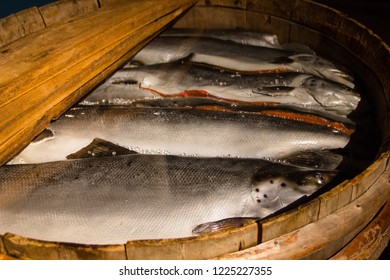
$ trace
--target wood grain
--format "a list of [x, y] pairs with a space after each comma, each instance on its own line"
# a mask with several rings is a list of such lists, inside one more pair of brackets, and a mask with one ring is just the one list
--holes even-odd
[[[78, 90], [97, 76], [101, 79], [105, 78], [101, 73], [109, 74], [106, 69], [139, 45], [147, 42], [147, 38], [153, 36], [192, 5], [192, 1], [184, 1], [157, 5], [154, 1], [147, 1], [136, 3], [132, 1], [123, 7], [110, 9], [96, 13], [67, 24], [53, 25], [23, 38], [7, 46], [7, 51], [2, 53], [0, 48], [0, 77], [0, 113], [2, 117], [0, 121], [0, 164], [6, 162], [37, 135], [50, 121], [54, 117], [66, 110], [71, 104], [65, 104], [61, 107], [57, 106], [63, 99], [71, 100], [75, 102], [76, 98], [67, 98], [75, 92], [82, 93]], [[54, 112], [51, 108], [57, 108], [58, 112]]]
[[27, 238], [11, 234], [5, 234], [3, 237], [5, 247], [7, 251], [7, 255], [13, 258], [20, 259], [51, 260], [65, 260], [88, 259], [121, 260], [127, 259], [126, 258], [124, 245], [81, 245], [66, 243], [45, 242]]
[[39, 8], [39, 10], [46, 25], [46, 26], [50, 26], [54, 24], [68, 22], [92, 12], [98, 11], [98, 2], [95, 0], [71, 0], [73, 1], [65, 0], [61, 1], [57, 1]]
[[354, 239], [335, 255], [329, 259], [338, 260], [342, 259], [357, 260], [365, 260], [369, 259], [373, 260], [378, 259], [381, 253], [387, 245], [389, 241], [390, 237], [390, 200], [389, 200], [374, 220], [357, 235]]

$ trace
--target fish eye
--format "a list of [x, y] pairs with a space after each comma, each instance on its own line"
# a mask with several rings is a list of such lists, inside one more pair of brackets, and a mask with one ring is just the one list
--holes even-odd
[[284, 182], [279, 185], [282, 187], [286, 187], [286, 182], [285, 184]]

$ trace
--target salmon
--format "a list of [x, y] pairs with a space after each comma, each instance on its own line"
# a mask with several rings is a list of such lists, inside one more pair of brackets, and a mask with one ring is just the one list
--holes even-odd
[[[45, 241], [78, 243], [85, 244], [123, 244], [130, 240], [190, 237], [196, 234], [206, 233], [209, 229], [201, 230], [199, 226], [227, 219], [231, 220], [230, 226], [236, 225], [242, 218], [261, 219], [289, 205], [297, 200], [311, 195], [327, 184], [337, 175], [337, 171], [305, 168], [257, 159], [184, 157], [167, 155], [153, 155], [129, 154], [94, 158], [78, 159], [37, 164], [7, 165], [0, 167], [0, 234], [10, 233]], [[226, 221], [220, 229], [227, 228]]]
[[343, 148], [349, 141], [351, 132], [338, 122], [330, 122], [326, 119], [276, 110], [268, 110], [257, 113], [208, 109], [174, 108], [138, 108], [111, 106], [84, 106], [71, 109], [47, 127], [46, 134], [32, 142], [9, 163], [32, 163], [63, 160], [69, 155], [87, 145], [95, 138], [101, 138], [134, 151], [145, 154], [162, 154], [183, 156], [218, 157], [262, 158], [269, 158], [280, 159], [301, 151], [329, 150]]

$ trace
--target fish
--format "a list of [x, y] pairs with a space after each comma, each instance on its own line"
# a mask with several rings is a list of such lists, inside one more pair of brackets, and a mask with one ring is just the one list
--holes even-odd
[[[172, 98], [167, 97], [159, 98], [136, 100], [128, 103], [120, 102], [111, 104], [130, 106], [128, 107], [151, 108], [181, 108], [204, 109], [228, 111], [235, 111], [245, 113], [245, 112], [254, 113], [259, 113], [270, 110], [277, 110], [285, 112], [286, 114], [305, 115], [309, 118], [310, 117], [320, 119], [322, 118], [328, 122], [336, 124], [337, 122], [344, 126], [346, 130], [350, 131], [350, 134], [355, 131], [356, 123], [348, 117], [323, 111], [314, 111], [309, 108], [305, 108], [297, 106], [280, 104], [258, 103], [253, 104], [249, 103], [241, 103], [229, 102], [216, 98], [210, 98], [209, 94], [204, 97], [191, 96], [192, 92], [187, 91], [182, 93], [184, 98], [180, 98], [180, 94]], [[89, 103], [80, 102], [81, 106], [89, 106]]]
[[[346, 157], [338, 153], [328, 150], [320, 150], [318, 151], [310, 151], [298, 152], [280, 160], [266, 159], [269, 161], [273, 161], [282, 164], [292, 165], [307, 168], [327, 170], [339, 170], [346, 174], [346, 170], [340, 169], [341, 164]], [[111, 142], [96, 137], [90, 144], [76, 152], [65, 157], [68, 159], [75, 159], [110, 156], [133, 154], [137, 154], [137, 153], [122, 146], [117, 145]]]
[[242, 44], [247, 45], [266, 47], [273, 48], [281, 48], [277, 35], [268, 33], [248, 30], [236, 29], [200, 29], [178, 28], [170, 28], [161, 33], [159, 36], [177, 36], [184, 37], [182, 36], [195, 37], [208, 37], [231, 41]]
[[10, 164], [47, 162], [66, 159], [66, 156], [86, 146], [95, 138], [101, 138], [134, 151], [145, 154], [162, 154], [183, 156], [261, 158], [282, 158], [300, 151], [341, 149], [349, 143], [351, 131], [341, 124], [336, 122], [330, 122], [322, 118], [308, 118], [304, 115], [294, 114], [287, 114], [283, 111], [269, 110], [255, 113], [207, 109], [175, 108], [137, 108], [117, 106], [85, 106], [71, 108], [57, 120], [52, 122], [47, 128], [51, 133], [31, 143], [8, 163]]
[[290, 71], [314, 74], [327, 79], [341, 83], [349, 87], [354, 88], [354, 76], [344, 67], [340, 66], [326, 59], [316, 55], [305, 53], [299, 53], [289, 50], [246, 45], [220, 39], [203, 37], [170, 36], [159, 36], [155, 38], [133, 57], [130, 61], [137, 61], [145, 65], [170, 62], [182, 59], [191, 55], [191, 61], [206, 64], [217, 66], [232, 72], [262, 73], [272, 72], [276, 73]]
[[34, 239], [55, 242], [69, 242], [79, 244], [123, 244], [130, 240], [137, 240], [188, 237], [203, 233], [198, 226], [203, 224], [230, 218], [234, 227], [234, 221], [247, 217], [261, 219], [287, 206], [298, 198], [308, 198], [333, 180], [338, 174], [337, 170], [320, 170], [281, 164], [259, 159], [186, 157], [167, 155], [128, 154], [124, 155], [77, 159], [36, 164], [6, 165], [0, 167], [0, 234], [11, 233]]
[[119, 105], [126, 106], [138, 101], [152, 100], [157, 99], [161, 99], [162, 97], [156, 95], [156, 93], [140, 88], [137, 84], [119, 83], [113, 84], [107, 80], [87, 94], [88, 95], [76, 104], [79, 106], [84, 106], [107, 105]]
[[[118, 70], [107, 82], [116, 85], [131, 85], [133, 90], [137, 84], [139, 88], [153, 92], [156, 96], [171, 97], [180, 96], [181, 92], [197, 91], [198, 96], [201, 92], [209, 97], [235, 103], [275, 103], [292, 105], [310, 109], [314, 111], [327, 111], [346, 116], [356, 109], [360, 100], [360, 94], [344, 85], [312, 75], [295, 72], [273, 73], [266, 73], [253, 75], [232, 73], [205, 66], [183, 61], [178, 61], [170, 63], [155, 64], [136, 68]], [[129, 99], [133, 98], [129, 86]], [[150, 96], [145, 93], [146, 99]], [[137, 94], [140, 89], [136, 89]]]

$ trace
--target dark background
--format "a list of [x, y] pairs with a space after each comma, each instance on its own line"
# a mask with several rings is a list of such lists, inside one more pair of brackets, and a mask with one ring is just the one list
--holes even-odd
[[[357, 20], [373, 31], [383, 39], [386, 43], [390, 45], [390, 0], [313, 0], [316, 2], [321, 3], [334, 8]], [[21, 10], [34, 6], [38, 7], [55, 1], [52, 0], [0, 0], [0, 19]], [[390, 259], [390, 250], [388, 246], [381, 256], [381, 259]]]
[[0, 18], [6, 17], [7, 16], [12, 13], [35, 6], [39, 7], [55, 1], [51, 0], [0, 0]]
[[[390, 0], [314, 0], [314, 1], [327, 5], [343, 12], [349, 16], [359, 21], [375, 32], [377, 34], [389, 44], [390, 44]], [[34, 6], [38, 7], [55, 1], [52, 0], [0, 0], [0, 19], [12, 13]]]

